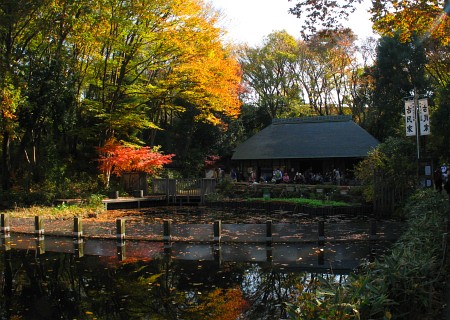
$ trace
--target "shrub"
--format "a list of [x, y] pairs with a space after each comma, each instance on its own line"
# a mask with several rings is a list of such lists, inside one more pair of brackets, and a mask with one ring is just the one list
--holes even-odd
[[230, 198], [234, 197], [235, 193], [234, 190], [235, 192], [234, 184], [232, 180], [228, 178], [223, 178], [225, 179], [220, 180], [216, 187], [217, 192], [222, 196], [225, 197], [230, 197]]
[[316, 283], [312, 289], [314, 293], [302, 291], [296, 304], [289, 306], [288, 310], [293, 318], [306, 319], [437, 319], [441, 313], [443, 285], [445, 278], [445, 260], [446, 248], [444, 238], [446, 231], [446, 220], [448, 213], [448, 204], [446, 198], [433, 190], [420, 190], [409, 198], [405, 208], [408, 220], [408, 228], [389, 253], [370, 263], [366, 263], [344, 283], [335, 283], [323, 280]]
[[[410, 141], [403, 139], [391, 137], [379, 145], [376, 149], [371, 152], [367, 158], [359, 163], [356, 168], [355, 173], [356, 178], [360, 181], [364, 189], [364, 195], [369, 203], [377, 196], [375, 189], [376, 187], [389, 189], [396, 188], [409, 192], [415, 188], [417, 184], [417, 161], [414, 156], [414, 146]], [[377, 184], [375, 187], [375, 180]]]

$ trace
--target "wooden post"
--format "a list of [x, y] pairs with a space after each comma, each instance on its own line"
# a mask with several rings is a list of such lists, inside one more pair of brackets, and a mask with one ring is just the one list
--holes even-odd
[[4, 250], [5, 251], [9, 251], [11, 248], [11, 240], [10, 235], [9, 233], [5, 233], [0, 235], [0, 242]]
[[117, 242], [117, 256], [119, 260], [120, 261], [124, 261], [126, 258], [126, 244], [124, 239], [123, 238], [119, 239], [118, 237]]
[[43, 220], [43, 218], [39, 216], [35, 216], [35, 234], [39, 236], [44, 235]]
[[45, 253], [45, 239], [43, 234], [41, 235], [39, 235], [37, 239], [36, 237], [36, 251], [37, 255], [41, 255]]
[[172, 257], [172, 250], [171, 235], [172, 227], [171, 223], [172, 221], [168, 219], [167, 219], [163, 221], [163, 237], [164, 245], [163, 243], [164, 253], [164, 258], [168, 261], [170, 261]]
[[170, 242], [171, 238], [171, 220], [164, 220], [163, 231], [163, 241], [166, 242]]
[[217, 220], [215, 221], [214, 222], [214, 242], [216, 243], [220, 243], [221, 241], [221, 233], [222, 229], [221, 220]]
[[133, 196], [137, 198], [142, 198], [144, 195], [144, 190], [140, 189], [138, 190], [134, 190], [133, 192]]
[[321, 247], [318, 251], [318, 265], [324, 265], [324, 249], [322, 248]]
[[9, 214], [2, 213], [0, 219], [0, 227], [1, 225], [0, 238], [1, 244], [3, 248], [5, 251], [9, 251], [11, 249], [10, 228], [10, 218]]
[[0, 219], [0, 229], [1, 233], [5, 234], [9, 233], [10, 229], [10, 218], [9, 214], [2, 213]]
[[217, 244], [213, 245], [213, 252], [214, 260], [217, 264], [220, 267], [222, 264], [222, 253], [221, 246], [220, 244]]
[[325, 221], [322, 219], [318, 221], [318, 244], [320, 245], [324, 245], [325, 239]]
[[166, 178], [166, 191], [165, 189], [166, 193], [166, 204], [169, 205], [169, 198], [170, 194], [169, 189], [169, 178]]
[[111, 191], [108, 193], [108, 197], [111, 199], [118, 199], [119, 197], [119, 191]]
[[116, 220], [116, 226], [117, 230], [116, 237], [118, 240], [122, 240], [125, 239], [125, 219], [119, 219], [121, 218], [117, 219]]
[[83, 234], [82, 227], [82, 218], [80, 217], [74, 217], [74, 223], [73, 236], [78, 239], [82, 238]]
[[126, 220], [124, 219], [118, 218], [120, 219], [116, 219], [116, 223], [117, 233], [116, 237], [117, 241], [117, 254], [119, 261], [123, 261], [126, 259], [125, 240], [126, 235], [125, 228], [125, 224]]
[[205, 202], [205, 195], [206, 191], [205, 184], [205, 179], [200, 179], [200, 203], [202, 206]]
[[273, 240], [272, 233], [272, 220], [267, 220], [266, 223], [266, 242], [269, 246], [271, 244]]
[[272, 262], [273, 260], [273, 248], [271, 244], [267, 244], [266, 249], [266, 258], [267, 262]]
[[172, 244], [169, 242], [164, 242], [163, 250], [164, 254], [164, 258], [168, 261], [170, 261], [172, 258]]
[[82, 238], [78, 238], [73, 242], [74, 246], [74, 255], [79, 258], [80, 258], [84, 256], [84, 242]]

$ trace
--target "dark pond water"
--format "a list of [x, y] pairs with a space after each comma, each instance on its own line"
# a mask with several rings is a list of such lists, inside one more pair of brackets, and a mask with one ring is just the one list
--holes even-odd
[[10, 238], [3, 238], [0, 253], [1, 286], [0, 301], [0, 319], [282, 319], [286, 318], [285, 303], [294, 302], [299, 292], [299, 283], [307, 287], [311, 279], [319, 275], [344, 280], [349, 271], [353, 269], [364, 259], [370, 259], [387, 247], [387, 243], [363, 241], [356, 243], [326, 243], [323, 247], [313, 243], [294, 243], [273, 245], [240, 243], [216, 245], [193, 243], [169, 243], [146, 241], [125, 241], [89, 239], [79, 242], [71, 238], [55, 237], [36, 238], [31, 236], [12, 234]]

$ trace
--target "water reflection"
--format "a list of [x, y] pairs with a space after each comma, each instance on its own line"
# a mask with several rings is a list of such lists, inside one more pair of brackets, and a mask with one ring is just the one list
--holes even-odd
[[234, 319], [243, 314], [243, 319], [285, 319], [284, 303], [293, 301], [298, 293], [298, 284], [303, 283], [305, 288], [312, 277], [325, 273], [344, 274], [357, 265], [361, 258], [366, 257], [383, 246], [372, 243], [326, 245], [322, 247], [312, 244], [279, 244], [268, 247], [254, 244], [233, 244], [211, 245], [205, 244], [115, 241], [89, 239], [84, 241], [65, 238], [40, 238], [14, 235], [3, 239], [0, 254], [1, 281], [0, 314], [2, 319], [20, 318], [31, 319]]

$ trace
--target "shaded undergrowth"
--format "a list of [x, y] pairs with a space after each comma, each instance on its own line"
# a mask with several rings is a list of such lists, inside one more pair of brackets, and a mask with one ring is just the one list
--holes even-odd
[[344, 283], [334, 283], [323, 279], [319, 279], [306, 288], [299, 288], [300, 292], [297, 303], [288, 307], [292, 318], [301, 319], [433, 319], [440, 318], [445, 304], [443, 300], [446, 280], [447, 224], [449, 209], [447, 200], [441, 195], [432, 190], [420, 190], [409, 198], [404, 210], [407, 214], [408, 228], [389, 253], [380, 257], [374, 261], [366, 263]]

